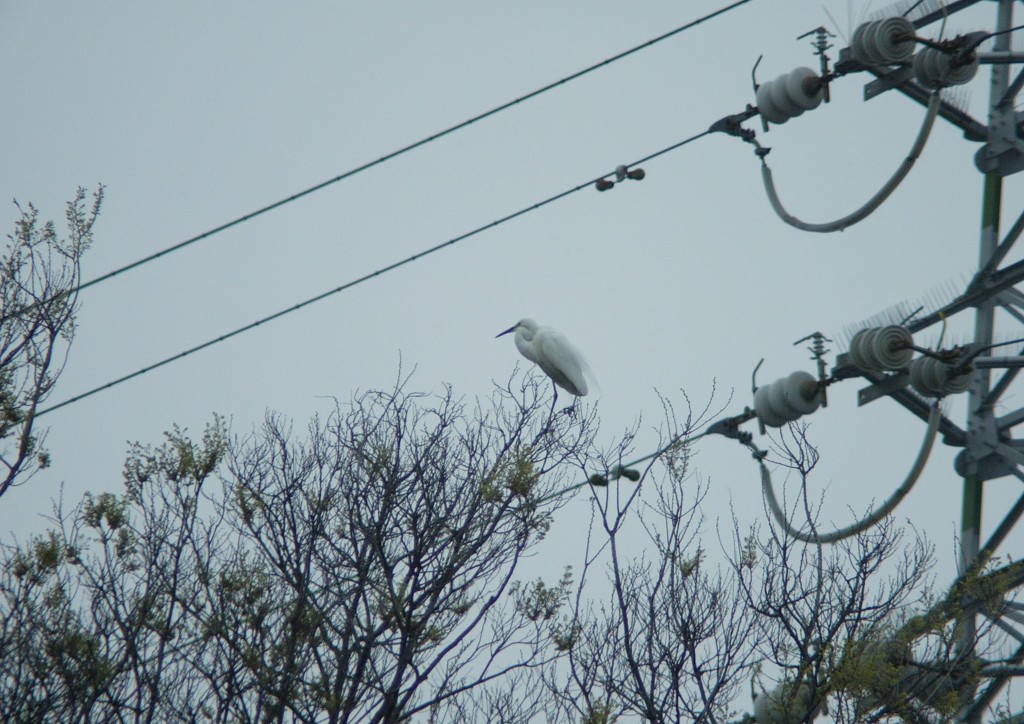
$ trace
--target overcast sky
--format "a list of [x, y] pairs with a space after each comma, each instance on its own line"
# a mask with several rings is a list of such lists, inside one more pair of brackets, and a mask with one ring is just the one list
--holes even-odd
[[[559, 328], [585, 353], [597, 376], [604, 442], [643, 417], [638, 455], [652, 450], [661, 410], [655, 390], [703, 404], [713, 390], [730, 415], [751, 403], [751, 372], [762, 357], [761, 383], [814, 366], [799, 338], [820, 329], [845, 352], [844, 328], [901, 301], [914, 300], [951, 281], [960, 286], [977, 265], [982, 178], [972, 161], [978, 146], [940, 119], [913, 173], [875, 214], [840, 234], [806, 234], [782, 224], [766, 200], [752, 146], [718, 133], [643, 164], [647, 177], [600, 194], [592, 187], [305, 309], [46, 416], [53, 467], [0, 500], [0, 531], [22, 537], [42, 528], [52, 497], [119, 489], [127, 441], [155, 442], [176, 422], [196, 434], [218, 412], [243, 434], [272, 409], [304, 421], [358, 390], [392, 386], [400, 368], [415, 371], [410, 387], [431, 393], [449, 384], [466, 399], [486, 394], [521, 361], [510, 338], [493, 338], [524, 315]], [[728, 5], [724, 0], [627, 3], [604, 0], [413, 3], [189, 1], [157, 3], [0, 0], [0, 226], [9, 234], [18, 215], [10, 199], [36, 203], [44, 217], [58, 220], [77, 186], [108, 188], [83, 276], [91, 278], [382, 156]], [[806, 32], [824, 24], [837, 33], [832, 58], [861, 19], [885, 6], [850, 0], [822, 3], [753, 0], [731, 12], [368, 171], [83, 292], [78, 338], [51, 403], [91, 389], [663, 149], [754, 103], [751, 68], [762, 82], [801, 66], [818, 67]], [[849, 213], [874, 193], [907, 154], [925, 109], [895, 92], [864, 102], [866, 76], [850, 75], [834, 82], [831, 102], [765, 134], [754, 121], [785, 204], [800, 218], [823, 222]], [[924, 434], [924, 425], [888, 398], [858, 409], [853, 380], [832, 387], [829, 407], [810, 418], [823, 459], [812, 485], [826, 496], [821, 525], [843, 525], [902, 482]], [[951, 468], [955, 450], [938, 445], [923, 479], [896, 513], [936, 543], [940, 586], [954, 575], [962, 482]], [[735, 442], [719, 438], [700, 441], [695, 469], [712, 485], [704, 515], [728, 527], [733, 505], [744, 526], [763, 518], [757, 468]], [[1008, 477], [987, 485], [985, 537], [1020, 491], [1020, 481]], [[576, 542], [589, 507], [582, 493], [557, 518], [551, 538]], [[982, 3], [949, 19], [947, 34], [994, 27], [994, 3]], [[989, 70], [983, 67], [964, 101], [975, 118], [986, 118]], [[1004, 229], [1020, 213], [1021, 178], [1006, 179]], [[971, 314], [952, 320], [949, 337], [969, 340]], [[1012, 388], [1004, 403], [1018, 408], [1024, 399]], [[949, 412], [964, 425], [963, 398]], [[1001, 339], [1023, 336], [1006, 324]]]

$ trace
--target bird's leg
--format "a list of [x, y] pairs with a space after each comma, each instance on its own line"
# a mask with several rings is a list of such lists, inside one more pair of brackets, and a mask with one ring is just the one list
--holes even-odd
[[[558, 397], [557, 385], [552, 379], [553, 395], [552, 406], [550, 415], [553, 417]], [[572, 415], [575, 411], [576, 398], [573, 398], [573, 403], [569, 406], [560, 411], [562, 415]]]
[[[557, 385], [552, 379], [553, 393], [553, 398], [551, 412], [551, 416], [553, 416], [558, 397]], [[562, 415], [572, 415], [575, 410], [576, 399], [573, 397], [573, 403], [569, 406], [560, 411]]]
[[549, 415], [544, 427], [545, 428], [538, 434], [543, 435], [553, 432], [553, 428], [552, 424], [554, 419], [556, 400], [557, 402], [557, 389], [552, 381], [553, 387], [553, 398], [549, 412]]

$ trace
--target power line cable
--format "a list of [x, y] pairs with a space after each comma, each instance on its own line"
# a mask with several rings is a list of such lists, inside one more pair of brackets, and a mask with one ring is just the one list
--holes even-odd
[[[338, 175], [248, 213], [147, 256], [82, 283], [64, 294], [73, 294], [100, 283], [239, 225], [371, 168], [382, 164], [404, 154], [540, 95], [670, 38], [749, 2], [751, 0], [738, 0], [730, 4], [647, 41], [500, 105], [447, 128]], [[57, 298], [51, 297], [14, 311], [0, 318], [0, 324], [12, 317], [32, 310]]]
[[972, 50], [980, 46], [984, 42], [992, 38], [1002, 35], [1024, 30], [1024, 24], [998, 31], [987, 33], [973, 42], [969, 49]]
[[[441, 250], [571, 195], [587, 187], [606, 180], [607, 174], [580, 184], [472, 230], [431, 247], [334, 288], [200, 344], [95, 388], [37, 412], [36, 417], [44, 415], [108, 389], [158, 368], [225, 341], [261, 325], [289, 314]], [[712, 130], [706, 130], [646, 156], [620, 169], [636, 166], [668, 153], [710, 134]]]
[[839, 219], [821, 223], [809, 223], [799, 219], [788, 212], [779, 198], [771, 171], [766, 160], [766, 153], [756, 152], [761, 161], [762, 180], [771, 206], [782, 221], [803, 231], [826, 233], [842, 231], [869, 216], [891, 195], [909, 173], [919, 157], [929, 136], [940, 106], [940, 93], [933, 93], [920, 129], [909, 153], [893, 174], [873, 196], [857, 210]]
[[939, 404], [934, 404], [930, 411], [926, 431], [919, 453], [905, 479], [889, 497], [878, 507], [853, 524], [827, 533], [819, 534], [811, 521], [811, 531], [805, 533], [789, 521], [777, 498], [769, 469], [764, 461], [765, 454], [750, 443], [745, 443], [753, 452], [760, 469], [762, 481], [762, 489], [770, 510], [778, 525], [791, 537], [806, 543], [819, 544], [831, 544], [860, 533], [876, 525], [890, 514], [914, 487], [923, 471], [933, 447], [942, 416]]
[[603, 473], [597, 473], [590, 475], [588, 479], [542, 497], [533, 503], [537, 505], [555, 499], [588, 485], [595, 487], [606, 487], [612, 481], [625, 477], [634, 482], [638, 482], [642, 474], [632, 469], [641, 463], [646, 462], [660, 456], [679, 444], [687, 446], [700, 439], [711, 434], [717, 430], [707, 430], [699, 434], [688, 437], [686, 432], [675, 436], [667, 444], [648, 454], [627, 463], [620, 463], [614, 465]]

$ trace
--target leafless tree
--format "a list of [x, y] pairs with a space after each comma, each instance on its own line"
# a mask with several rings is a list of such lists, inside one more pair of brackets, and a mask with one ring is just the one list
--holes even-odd
[[[634, 488], [625, 483], [594, 494], [594, 521], [573, 611], [563, 616], [562, 628], [570, 633], [568, 662], [547, 676], [561, 716], [588, 722], [610, 722], [626, 715], [649, 721], [755, 721], [751, 714], [741, 715], [748, 690], [762, 700], [754, 709], [760, 721], [777, 723], [810, 721], [827, 706], [839, 720], [862, 721], [864, 716], [905, 715], [912, 709], [895, 705], [903, 699], [877, 685], [869, 697], [867, 672], [878, 672], [877, 662], [853, 654], [926, 607], [931, 548], [917, 536], [908, 541], [891, 519], [832, 545], [795, 540], [770, 519], [765, 528], [743, 529], [734, 518], [730, 543], [723, 545], [724, 564], [713, 565], [701, 504], [710, 483], [691, 473], [687, 437], [701, 426], [690, 414], [682, 426], [668, 425], [670, 443], [659, 457], [665, 474], [656, 477], [652, 462]], [[814, 529], [815, 509], [810, 503], [808, 478], [818, 459], [802, 428], [793, 427], [773, 444], [773, 464], [796, 471], [799, 484], [792, 516]], [[608, 596], [595, 602], [593, 577], [603, 564], [607, 573]]]
[[[735, 540], [733, 566], [741, 585], [743, 604], [755, 613], [760, 625], [759, 652], [766, 680], [758, 679], [754, 693], [777, 721], [809, 721], [826, 708], [835, 721], [937, 721], [951, 713], [948, 702], [934, 698], [925, 706], [910, 697], [907, 664], [911, 661], [912, 641], [891, 635], [906, 621], [930, 607], [932, 551], [926, 540], [886, 516], [873, 526], [828, 543], [819, 542], [830, 533], [819, 529], [819, 506], [811, 497], [809, 479], [820, 458], [807, 438], [807, 425], [791, 425], [775, 436], [769, 452], [779, 468], [789, 471], [797, 483], [795, 493], [782, 506], [793, 527], [799, 527], [810, 541], [796, 539], [775, 521], [770, 505], [764, 506], [768, 521], [764, 536], [759, 529]], [[747, 565], [753, 556], [757, 565]]]
[[103, 199], [103, 188], [99, 187], [88, 205], [85, 190], [80, 187], [66, 209], [67, 238], [60, 237], [53, 222], [40, 222], [38, 210], [30, 204], [23, 208], [15, 203], [20, 215], [0, 260], [0, 497], [14, 485], [24, 483], [50, 460], [42, 444], [45, 435], [37, 429], [36, 416], [40, 405], [49, 395], [64, 366], [68, 349], [74, 335], [81, 258], [92, 242], [92, 231]]
[[[708, 722], [722, 721], [747, 678], [743, 675], [754, 665], [756, 620], [750, 611], [741, 606], [737, 580], [707, 564], [701, 506], [708, 487], [690, 472], [690, 452], [685, 440], [708, 416], [708, 407], [694, 419], [691, 411], [680, 426], [666, 401], [667, 422], [663, 452], [649, 463], [634, 486], [625, 481], [594, 492], [591, 529], [573, 611], [562, 618], [562, 629], [567, 632], [568, 664], [549, 673], [548, 681], [555, 694], [560, 716], [588, 722], [609, 722], [628, 714], [653, 722], [693, 721]], [[592, 580], [606, 564], [608, 595], [602, 600], [592, 592], [604, 582]], [[663, 464], [664, 478], [655, 476], [655, 463]]]
[[133, 445], [125, 469], [126, 493], [89, 496], [70, 513], [59, 511], [49, 534], [7, 550], [0, 583], [0, 717], [6, 720], [285, 721], [389, 722], [421, 717], [436, 721], [526, 721], [542, 704], [538, 670], [561, 652], [551, 643], [567, 580], [548, 585], [516, 579], [523, 557], [543, 538], [562, 499], [551, 495], [576, 482], [591, 462], [595, 419], [592, 413], [550, 414], [545, 379], [501, 387], [488, 403], [471, 409], [449, 391], [437, 398], [406, 391], [404, 381], [390, 391], [362, 393], [297, 437], [288, 422], [273, 414], [251, 435], [232, 439], [216, 421], [198, 443], [176, 429], [160, 447]]

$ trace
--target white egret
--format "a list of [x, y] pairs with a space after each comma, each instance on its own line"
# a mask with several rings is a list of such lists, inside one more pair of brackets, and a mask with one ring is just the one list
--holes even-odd
[[557, 389], [558, 385], [575, 396], [584, 396], [589, 392], [585, 373], [594, 376], [582, 355], [567, 339], [563, 334], [548, 326], [542, 326], [532, 319], [524, 318], [508, 329], [497, 335], [496, 338], [514, 332], [515, 344], [522, 355], [539, 366], [544, 373], [552, 380], [555, 400], [558, 394]]

